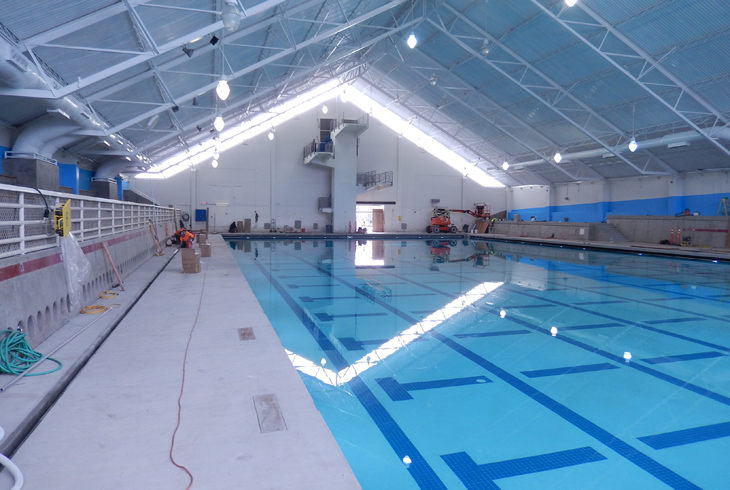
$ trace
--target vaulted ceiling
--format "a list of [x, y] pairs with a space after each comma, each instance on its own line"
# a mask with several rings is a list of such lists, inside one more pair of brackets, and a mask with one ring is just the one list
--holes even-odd
[[[123, 155], [157, 163], [211, 136], [212, 119], [221, 114], [228, 125], [242, 122], [333, 78], [345, 83], [360, 78], [415, 118], [424, 120], [478, 160], [473, 162], [505, 185], [541, 184], [730, 169], [730, 24], [730, 3], [725, 0], [579, 0], [570, 8], [564, 0], [302, 0], [78, 0], [6, 0], [0, 3], [0, 28], [6, 61], [14, 48], [33, 65], [46, 85], [26, 86], [0, 82], [0, 123], [19, 132], [39, 118], [47, 117], [54, 100], [70, 98], [101, 124], [76, 130], [62, 147], [97, 164]], [[229, 1], [241, 12], [240, 25], [230, 33], [224, 26], [219, 13]], [[228, 80], [232, 94], [223, 102], [215, 94], [219, 79]], [[123, 149], [111, 147], [102, 140], [115, 133], [125, 141]], [[413, 33], [419, 41], [412, 50], [405, 41]], [[639, 145], [635, 152], [628, 148], [632, 138]]]

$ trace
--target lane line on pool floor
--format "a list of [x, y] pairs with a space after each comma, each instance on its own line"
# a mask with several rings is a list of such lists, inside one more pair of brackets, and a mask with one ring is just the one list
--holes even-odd
[[[430, 330], [427, 334], [440, 341], [446, 345], [487, 370], [556, 414], [582, 431], [594, 438], [637, 466], [676, 490], [701, 490], [700, 488], [627, 443], [528, 384], [500, 368], [446, 336], [434, 330]], [[414, 324], [419, 323], [415, 319], [379, 299], [374, 301], [401, 318], [409, 320]], [[352, 289], [357, 287], [344, 280], [328, 273], [335, 280]], [[542, 330], [526, 322], [519, 322], [531, 329], [542, 332]], [[298, 259], [313, 267], [317, 267], [303, 258]], [[355, 379], [364, 384], [358, 375]]]

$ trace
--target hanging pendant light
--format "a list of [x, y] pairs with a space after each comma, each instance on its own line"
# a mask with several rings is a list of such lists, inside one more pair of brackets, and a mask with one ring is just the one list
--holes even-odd
[[218, 166], [218, 160], [214, 159], [213, 159], [211, 163], [211, 164], [213, 168], [217, 168]]
[[560, 163], [561, 162], [563, 158], [560, 152], [556, 152], [553, 158], [556, 163]]
[[271, 130], [268, 134], [268, 139], [271, 141], [273, 141], [275, 136], [273, 130]]
[[230, 94], [230, 88], [226, 80], [220, 80], [216, 88], [216, 92], [218, 96], [221, 100], [226, 100]]
[[411, 33], [409, 37], [407, 39], [407, 44], [409, 48], [414, 49], [417, 44], [417, 39], [414, 33]]
[[219, 132], [223, 130], [225, 126], [225, 122], [221, 116], [217, 116], [214, 121], [214, 128]]
[[235, 31], [238, 27], [240, 23], [241, 19], [241, 13], [238, 8], [236, 0], [224, 0], [224, 4], [221, 13], [221, 19], [226, 29], [230, 32]]
[[569, 7], [570, 7], [574, 6], [577, 2], [577, 0], [565, 0], [566, 5]]
[[326, 104], [323, 104], [322, 109], [323, 114], [327, 114], [328, 112], [328, 108]]
[[628, 145], [629, 150], [633, 153], [634, 152], [638, 149], [638, 144], [635, 139], [636, 138], [632, 138]]
[[506, 171], [510, 167], [509, 163], [505, 161], [502, 165], [502, 169]]

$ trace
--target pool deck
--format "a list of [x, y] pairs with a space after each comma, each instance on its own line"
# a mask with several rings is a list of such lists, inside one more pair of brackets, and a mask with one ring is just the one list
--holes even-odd
[[[98, 321], [53, 356], [64, 362], [65, 368], [57, 373], [23, 379], [0, 394], [0, 423], [8, 433], [3, 452], [20, 443], [12, 458], [25, 475], [25, 490], [67, 489], [184, 489], [191, 480], [186, 472], [172, 464], [169, 456], [179, 415], [180, 423], [172, 452], [177, 463], [186, 467], [194, 477], [193, 488], [206, 489], [248, 488], [262, 489], [360, 489], [359, 484], [221, 236], [211, 234], [212, 258], [201, 258], [201, 273], [182, 274], [181, 257], [168, 247], [166, 256], [153, 258], [125, 280], [126, 291], [111, 299], [94, 303], [123, 305], [101, 315], [80, 315], [36, 349], [45, 353], [99, 317]], [[0, 472], [0, 488], [10, 488], [13, 481], [7, 471]], [[13, 378], [0, 375], [0, 388]], [[254, 340], [244, 331], [240, 328], [252, 328]], [[80, 370], [74, 380], [66, 373]], [[184, 388], [178, 413], [178, 398]]]
[[[181, 256], [168, 247], [165, 256], [152, 258], [125, 280], [126, 290], [114, 298], [97, 301], [93, 304], [120, 305], [100, 315], [79, 315], [36, 349], [46, 354], [75, 334], [80, 334], [52, 356], [65, 363], [60, 372], [22, 380], [0, 393], [0, 424], [6, 431], [6, 438], [0, 442], [0, 451], [11, 456], [25, 474], [25, 489], [69, 488], [88, 489], [186, 488], [190, 477], [171, 463], [169, 455], [178, 416], [178, 404], [185, 365], [185, 378], [178, 429], [173, 453], [176, 461], [189, 469], [194, 478], [193, 488], [319, 489], [357, 490], [360, 486], [232, 256], [223, 238], [348, 238], [334, 235], [210, 235], [213, 257], [201, 259], [201, 274], [181, 274]], [[633, 243], [586, 242], [491, 235], [370, 234], [354, 236], [364, 239], [427, 237], [433, 239], [475, 238], [566, 247], [730, 261], [730, 250]], [[12, 486], [10, 474], [0, 472], [0, 489]], [[0, 390], [13, 378], [4, 374], [0, 378]], [[255, 339], [247, 340], [242, 328], [251, 328]]]

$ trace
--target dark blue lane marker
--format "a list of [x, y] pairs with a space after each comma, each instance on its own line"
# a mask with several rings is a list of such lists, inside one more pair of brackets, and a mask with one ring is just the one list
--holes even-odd
[[[641, 452], [604, 429], [511, 374], [437, 331], [431, 330], [429, 334], [449, 347], [501, 379], [559, 416], [587, 434], [596, 439], [617, 453], [676, 490], [701, 490], [700, 488], [663, 465]], [[474, 488], [497, 488], [495, 487], [470, 487]]]
[[345, 360], [326, 335], [320, 330], [316, 324], [304, 311], [289, 294], [284, 288], [258, 261], [253, 261], [262, 273], [270, 282], [314, 339], [330, 360], [338, 371], [343, 369], [349, 367], [350, 363]]
[[397, 423], [362, 380], [357, 376], [347, 383], [348, 384], [385, 438], [395, 452], [400, 461], [407, 455], [412, 461], [408, 469], [408, 471], [422, 490], [447, 490], [447, 488]]
[[[671, 301], [688, 300], [696, 300], [700, 298], [690, 296], [684, 297], [676, 296], [674, 297], [659, 298], [651, 299], [647, 299], [644, 301], [653, 302]], [[671, 295], [671, 292], [666, 293]]]
[[676, 355], [661, 357], [640, 359], [640, 361], [650, 364], [656, 364], [676, 362], [721, 357], [725, 357], [727, 354], [711, 351], [709, 352]]
[[582, 330], [589, 329], [608, 328], [613, 327], [623, 327], [627, 325], [620, 323], [605, 323], [603, 324], [596, 324], [584, 325], [561, 327], [560, 330], [561, 331]]
[[468, 490], [500, 490], [493, 480], [546, 471], [599, 461], [607, 460], [607, 458], [589, 446], [575, 449], [479, 465], [465, 452], [456, 453], [440, 456], [459, 478]]
[[299, 299], [303, 302], [310, 302], [322, 300], [331, 300], [352, 299], [357, 299], [360, 297], [358, 296], [350, 296], [328, 297], [318, 297], [300, 296]]
[[540, 308], [546, 308], [555, 307], [555, 305], [549, 304], [538, 304], [536, 305], [522, 305], [506, 306], [502, 306], [502, 309], [506, 310], [511, 309], [519, 309]]
[[[343, 346], [349, 351], [364, 350], [364, 345], [381, 345], [393, 339], [365, 340], [357, 340], [351, 337], [337, 338]], [[421, 342], [428, 341], [428, 338], [424, 336], [414, 338], [410, 342]]]
[[[730, 352], [730, 348], [683, 335], [663, 330], [649, 325], [645, 322], [635, 322], [585, 308], [578, 307], [565, 303], [545, 298], [520, 290], [505, 288], [505, 290], [536, 299], [552, 303], [556, 305], [590, 314], [596, 316], [623, 323], [625, 325], [635, 326], [643, 329], [656, 332], [665, 335], [677, 338], [700, 345], [728, 352]], [[667, 307], [664, 309], [673, 309]]]
[[648, 436], [640, 437], [638, 439], [646, 444], [656, 450], [688, 444], [730, 436], [730, 422], [709, 425]]
[[471, 377], [467, 377], [408, 383], [400, 383], [393, 378], [377, 378], [376, 380], [381, 387], [393, 401], [401, 401], [414, 399], [408, 392], [413, 391], [444, 388], [480, 384], [491, 383], [491, 380], [484, 376], [475, 376]]
[[431, 314], [439, 310], [417, 310], [415, 311], [411, 311], [412, 314], [427, 314], [425, 315]]
[[611, 304], [624, 303], [629, 302], [626, 300], [612, 300], [607, 301], [600, 301], [582, 302], [578, 302], [573, 304], [578, 305], [584, 306], [587, 305], [596, 305]]
[[376, 316], [385, 316], [389, 314], [382, 312], [377, 313], [360, 313], [346, 314], [330, 315], [326, 313], [314, 313], [321, 321], [326, 322], [330, 322], [337, 318], [354, 318]]
[[[427, 334], [440, 341], [487, 370], [556, 414], [579, 429], [598, 440], [640, 468], [677, 490], [703, 490], [697, 486], [652, 459], [597, 425], [531, 386], [435, 330], [431, 330]], [[630, 366], [651, 375], [689, 389], [694, 388], [703, 390], [696, 386], [635, 363], [630, 363]], [[398, 317], [415, 324], [416, 320], [386, 302], [376, 299], [375, 302]], [[512, 315], [508, 319], [532, 330], [549, 335], [550, 333]], [[374, 418], [380, 414], [368, 411], [386, 438], [391, 436], [385, 432], [391, 428]], [[561, 340], [566, 341], [593, 352], [604, 352], [560, 335]], [[400, 428], [376, 399], [392, 425], [394, 431], [405, 436]], [[330, 276], [349, 288], [355, 290], [356, 286], [339, 277]], [[455, 298], [452, 294], [439, 291], [426, 286], [421, 286], [448, 297]], [[370, 396], [375, 397], [357, 376], [355, 379], [366, 389]], [[624, 360], [605, 352], [613, 360], [618, 359], [619, 364]], [[298, 259], [314, 268], [317, 266], [299, 257]], [[420, 488], [443, 488], [443, 482], [437, 481], [441, 486]], [[419, 285], [421, 284], [406, 278], [402, 278], [406, 281]], [[498, 316], [498, 310], [485, 310]], [[404, 456], [397, 450], [400, 458]], [[359, 398], [364, 405], [363, 399]]]
[[707, 318], [695, 317], [690, 317], [688, 318], [676, 318], [672, 319], [654, 320], [643, 320], [640, 322], [652, 325], [668, 323], [681, 323], [693, 321], [703, 321]]
[[565, 367], [527, 371], [520, 372], [527, 377], [532, 378], [552, 376], [590, 372], [614, 369], [618, 369], [619, 367], [615, 365], [607, 363], [601, 363], [597, 364]]
[[489, 332], [477, 333], [457, 334], [453, 335], [458, 338], [476, 338], [498, 336], [515, 335], [519, 335], [530, 334], [532, 331], [524, 330], [510, 330], [506, 331], [501, 331]]
[[328, 287], [334, 287], [339, 286], [338, 284], [326, 283], [328, 284], [316, 285], [306, 285], [288, 284], [287, 287], [291, 289], [308, 288], [312, 288], [321, 287], [319, 288]]

